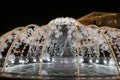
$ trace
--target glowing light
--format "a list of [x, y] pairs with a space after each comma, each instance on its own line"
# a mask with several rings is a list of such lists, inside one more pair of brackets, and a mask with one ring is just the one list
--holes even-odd
[[40, 63], [41, 62], [44, 60], [40, 59]]
[[63, 63], [63, 61], [59, 61], [62, 63]]
[[20, 63], [24, 64], [26, 62], [24, 60], [20, 59], [19, 62]]
[[92, 60], [90, 58], [90, 63], [92, 63]]
[[11, 63], [14, 63], [16, 61], [12, 60]]
[[34, 57], [33, 62], [36, 62], [36, 59]]
[[96, 63], [99, 63], [99, 60], [96, 60]]
[[113, 62], [115, 61], [111, 60], [110, 59], [109, 64], [113, 65], [115, 63]]
[[80, 58], [80, 63], [84, 62], [83, 61], [83, 58]]
[[104, 60], [104, 63], [107, 64], [107, 62], [108, 61]]

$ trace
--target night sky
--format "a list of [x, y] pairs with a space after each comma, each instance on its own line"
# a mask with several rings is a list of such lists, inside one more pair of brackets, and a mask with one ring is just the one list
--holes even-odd
[[28, 7], [20, 7], [23, 5], [17, 5], [12, 7], [11, 9], [11, 6], [9, 10], [7, 7], [5, 14], [4, 12], [3, 15], [0, 15], [1, 19], [0, 25], [1, 25], [0, 33], [2, 33], [2, 34], [17, 27], [24, 26], [26, 26], [30, 24], [36, 24], [40, 26], [45, 24], [49, 23], [49, 21], [55, 18], [60, 17], [72, 17], [76, 19], [92, 12], [97, 12], [95, 11], [102, 12], [120, 12], [120, 10], [119, 3], [117, 2], [112, 2], [112, 5], [110, 2], [112, 0], [107, 0], [108, 2], [104, 2], [104, 0], [101, 0], [101, 2], [97, 0], [95, 1], [80, 2], [76, 2], [73, 0], [72, 2], [68, 1], [71, 3], [61, 3], [59, 0], [58, 2], [56, 1], [58, 3], [51, 3], [47, 2], [46, 4], [46, 2], [34, 5], [25, 5]]

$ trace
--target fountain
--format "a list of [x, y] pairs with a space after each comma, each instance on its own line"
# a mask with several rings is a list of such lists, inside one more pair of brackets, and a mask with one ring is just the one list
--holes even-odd
[[72, 77], [76, 76], [80, 79], [82, 79], [83, 75], [85, 77], [91, 76], [89, 77], [96, 78], [97, 76], [102, 77], [111, 77], [115, 76], [119, 77], [120, 73], [120, 30], [116, 28], [112, 28], [105, 26], [100, 28], [95, 25], [90, 25], [86, 26], [82, 24], [76, 20], [72, 18], [67, 17], [65, 18], [57, 18], [51, 21], [46, 25], [40, 26], [33, 24], [23, 27], [19, 27], [11, 31], [6, 33], [0, 37], [0, 68], [1, 74], [0, 76], [9, 77], [26, 78], [30, 78], [37, 79], [49, 77], [50, 78], [64, 76], [72, 76]]

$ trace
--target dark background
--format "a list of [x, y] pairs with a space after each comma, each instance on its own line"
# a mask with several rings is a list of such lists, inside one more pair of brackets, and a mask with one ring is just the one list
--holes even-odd
[[49, 21], [55, 18], [60, 17], [72, 17], [76, 19], [83, 16], [88, 14], [92, 12], [120, 12], [120, 4], [117, 0], [111, 1], [113, 0], [106, 0], [106, 2], [103, 0], [97, 1], [99, 0], [91, 0], [85, 1], [83, 2], [82, 0], [76, 1], [72, 0], [74, 1], [69, 0], [65, 2], [63, 1], [57, 0], [53, 2], [49, 1], [50, 2], [39, 2], [37, 5], [36, 3], [30, 4], [29, 3], [10, 5], [5, 9], [5, 13], [3, 10], [3, 15], [0, 15], [1, 18], [0, 23], [0, 33], [2, 34], [13, 29], [14, 28], [22, 26], [25, 26], [31, 24], [43, 25], [49, 23]]

